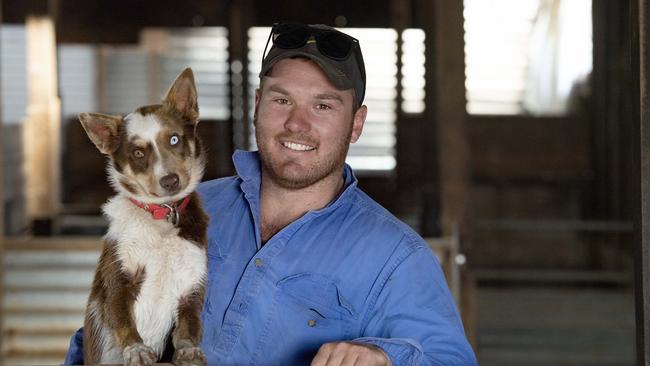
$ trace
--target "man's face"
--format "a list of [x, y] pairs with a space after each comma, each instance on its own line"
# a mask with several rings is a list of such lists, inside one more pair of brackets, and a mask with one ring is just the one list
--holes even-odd
[[256, 138], [264, 171], [275, 183], [285, 188], [298, 189], [307, 187], [334, 175], [340, 175], [350, 143], [356, 142], [361, 133], [367, 110], [364, 105], [353, 114], [353, 98], [352, 90], [341, 91], [335, 88], [327, 78], [318, 65], [309, 60], [301, 58], [292, 59], [288, 58], [280, 61], [275, 64], [270, 75], [265, 78], [261, 88], [256, 94]]

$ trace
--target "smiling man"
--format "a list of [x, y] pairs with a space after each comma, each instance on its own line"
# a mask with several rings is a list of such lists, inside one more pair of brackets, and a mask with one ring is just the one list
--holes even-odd
[[[199, 188], [210, 220], [208, 257], [209, 279], [202, 319], [204, 328], [202, 346], [210, 365], [475, 365], [477, 360], [466, 339], [458, 313], [437, 260], [422, 238], [362, 192], [350, 167], [344, 163], [349, 146], [360, 138], [368, 109], [363, 105], [366, 77], [362, 53], [357, 40], [332, 28], [320, 25], [275, 24], [269, 37], [272, 47], [263, 60], [255, 103], [255, 123], [258, 152], [235, 152], [233, 159], [238, 175], [203, 183]], [[70, 355], [78, 345], [78, 338], [72, 342]]]
[[353, 110], [352, 91], [340, 91], [334, 88], [315, 63], [306, 58], [282, 59], [275, 65], [273, 74], [267, 74], [261, 87], [256, 94], [256, 114], [255, 118], [256, 136], [265, 174], [287, 188], [298, 189], [333, 181], [340, 181], [340, 175], [350, 143], [356, 141], [361, 133], [366, 113], [366, 106]]
[[263, 82], [256, 94], [256, 114], [255, 118], [256, 136], [262, 168], [261, 201], [261, 236], [264, 243], [276, 232], [308, 211], [322, 208], [334, 199], [341, 191], [343, 184], [342, 172], [350, 142], [356, 142], [361, 133], [367, 110], [365, 106], [356, 109], [353, 103], [354, 97], [351, 90], [337, 90], [316, 64], [305, 56], [282, 59], [273, 64], [273, 69], [263, 76]]

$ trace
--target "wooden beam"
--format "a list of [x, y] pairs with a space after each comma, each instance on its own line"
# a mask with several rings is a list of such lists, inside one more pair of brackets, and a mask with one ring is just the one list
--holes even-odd
[[[640, 163], [640, 177], [636, 180], [639, 184], [640, 211], [636, 218], [636, 232], [635, 239], [636, 247], [635, 251], [636, 295], [637, 355], [637, 365], [650, 365], [650, 347], [648, 340], [650, 333], [650, 325], [647, 318], [650, 314], [650, 124], [650, 71], [648, 65], [650, 61], [650, 47], [648, 40], [650, 6], [647, 0], [638, 0], [637, 12], [631, 11], [631, 23], [638, 26], [639, 67], [640, 93], [640, 120], [631, 122], [641, 130], [635, 143], [640, 148], [636, 149]], [[635, 40], [633, 36], [632, 48], [635, 48]], [[631, 57], [634, 57], [634, 50]]]
[[[425, 98], [426, 108], [422, 126], [423, 212], [422, 235], [427, 236], [455, 237], [460, 241], [456, 250], [463, 252], [462, 244], [468, 237], [466, 222], [466, 209], [469, 186], [469, 137], [466, 126], [467, 120], [466, 106], [463, 2], [459, 0], [424, 0], [418, 2], [418, 9], [422, 9], [422, 22], [425, 33], [426, 83]], [[463, 282], [463, 295], [458, 297], [467, 336], [471, 343], [476, 346], [475, 329], [476, 329], [472, 291], [474, 286], [470, 275], [457, 272], [453, 277], [455, 283]]]
[[[231, 66], [237, 65], [241, 70], [240, 74], [241, 78], [236, 85], [233, 77], [230, 85], [233, 128], [233, 147], [236, 149], [251, 149], [249, 137], [252, 133], [252, 126], [247, 122], [251, 121], [249, 100], [251, 100], [247, 82], [250, 76], [248, 61], [248, 36], [247, 32], [250, 27], [255, 26], [254, 16], [253, 12], [246, 10], [255, 9], [254, 1], [250, 0], [234, 0], [229, 3], [228, 8], [229, 50], [229, 62]], [[256, 77], [259, 70], [254, 70], [252, 74]]]
[[[4, 165], [3, 142], [3, 137], [4, 135], [2, 131], [3, 127], [2, 110], [2, 91], [0, 86], [0, 304], [4, 304], [4, 248], [5, 244], [4, 233], [5, 233], [4, 224], [5, 219], [4, 212], [5, 201], [4, 196], [4, 175], [3, 171]], [[3, 305], [0, 309], [0, 345], [4, 345], [4, 308]], [[0, 0], [0, 29], [2, 26], [3, 21], [2, 10], [3, 0]], [[0, 365], [4, 365], [4, 355], [2, 351], [0, 351]], [[2, 77], [0, 74], [0, 84], [1, 86]], [[2, 47], [0, 39], [0, 49]]]
[[438, 163], [437, 169], [440, 203], [441, 207], [440, 226], [443, 235], [451, 235], [455, 227], [460, 227], [463, 233], [468, 191], [468, 135], [466, 131], [467, 114], [466, 109], [465, 69], [464, 56], [464, 32], [463, 1], [436, 0], [430, 2], [432, 14], [428, 27], [427, 37], [434, 37], [427, 43], [426, 58], [433, 61], [433, 67], [428, 67], [426, 72], [433, 72], [432, 78], [427, 76], [427, 84], [433, 83], [432, 89], [428, 87], [426, 93], [433, 92], [433, 105], [428, 104], [429, 115], [433, 115], [436, 127]]
[[27, 36], [27, 57], [28, 97], [27, 116], [23, 125], [23, 137], [26, 211], [28, 219], [31, 223], [44, 222], [48, 226], [52, 225], [59, 210], [60, 198], [60, 176], [59, 171], [60, 147], [60, 121], [61, 107], [58, 95], [56, 51], [54, 28], [53, 22], [47, 17], [28, 17], [26, 24]]
[[6, 238], [4, 244], [6, 251], [55, 251], [59, 252], [72, 251], [100, 251], [102, 247], [102, 238], [98, 236], [54, 236], [50, 237], [16, 237]]
[[[396, 129], [400, 130], [400, 124], [403, 120], [402, 105], [403, 99], [402, 92], [403, 94], [402, 85], [403, 76], [402, 72], [403, 42], [402, 36], [403, 32], [411, 23], [410, 15], [411, 13], [411, 0], [391, 0], [391, 27], [397, 31], [396, 80], [397, 81], [395, 91], [396, 92], [395, 103], [396, 108], [395, 111], [398, 117], [397, 122]], [[399, 134], [398, 130], [395, 135]]]

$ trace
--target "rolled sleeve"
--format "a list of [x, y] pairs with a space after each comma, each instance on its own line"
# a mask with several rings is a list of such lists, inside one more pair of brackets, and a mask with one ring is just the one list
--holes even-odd
[[417, 248], [396, 265], [384, 283], [369, 314], [363, 334], [373, 337], [363, 337], [353, 341], [372, 344], [384, 350], [389, 356], [394, 366], [403, 365], [449, 365], [472, 366], [477, 364], [474, 353], [465, 335], [461, 320], [439, 264], [428, 247], [417, 245]]
[[419, 345], [415, 341], [406, 339], [397, 339], [393, 338], [389, 339], [385, 338], [369, 337], [362, 337], [354, 340], [355, 343], [368, 344], [375, 346], [383, 350], [389, 358], [393, 366], [404, 365], [420, 365], [421, 363], [423, 353]]

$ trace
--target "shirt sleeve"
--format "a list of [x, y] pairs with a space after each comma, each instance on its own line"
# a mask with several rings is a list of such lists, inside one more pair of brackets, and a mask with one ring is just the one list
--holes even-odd
[[71, 337], [70, 343], [63, 365], [84, 365], [83, 354], [83, 328], [81, 328]]
[[418, 246], [402, 260], [398, 262], [385, 278], [372, 307], [366, 318], [363, 337], [353, 340], [356, 342], [370, 344], [381, 348], [390, 358], [393, 366], [410, 365], [450, 365], [475, 366], [477, 362], [473, 351], [466, 338], [458, 311], [438, 262], [430, 249], [423, 244]]

